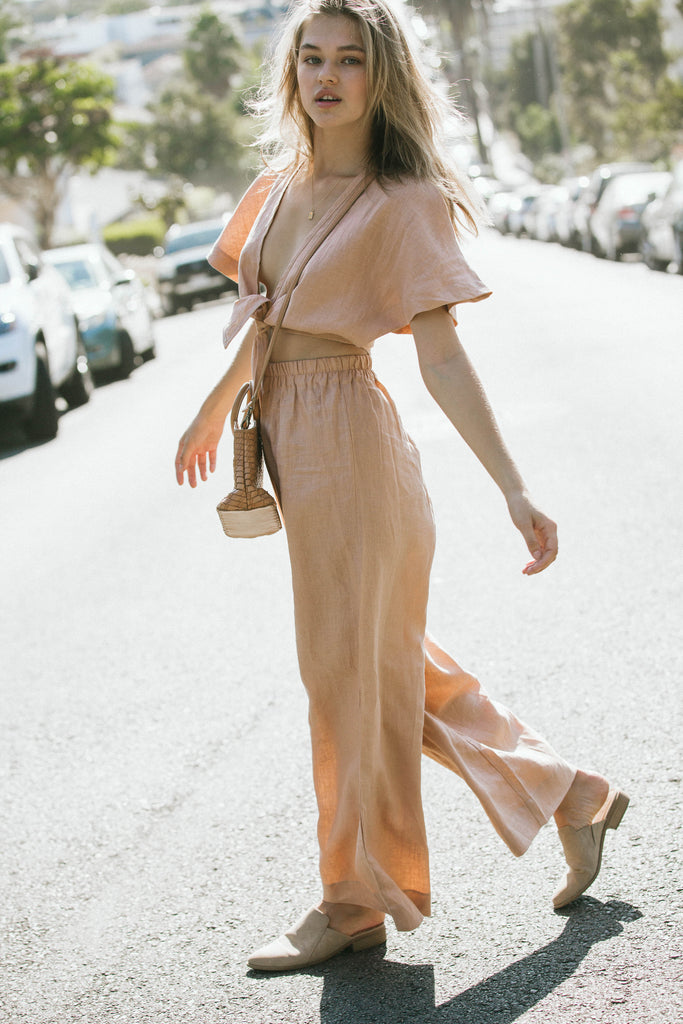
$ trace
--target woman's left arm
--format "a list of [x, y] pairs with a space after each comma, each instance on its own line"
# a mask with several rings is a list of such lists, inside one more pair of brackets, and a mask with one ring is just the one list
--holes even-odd
[[411, 322], [422, 377], [428, 390], [503, 493], [513, 522], [522, 534], [533, 559], [523, 570], [528, 576], [546, 569], [558, 556], [557, 525], [532, 503], [521, 475], [506, 446], [482, 385], [459, 340], [452, 319], [444, 306], [417, 315]]

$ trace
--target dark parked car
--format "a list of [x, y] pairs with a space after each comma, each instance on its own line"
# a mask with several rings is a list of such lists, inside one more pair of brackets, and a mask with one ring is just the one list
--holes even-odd
[[173, 225], [166, 234], [157, 269], [158, 287], [164, 313], [170, 316], [183, 307], [191, 310], [195, 301], [219, 298], [224, 292], [236, 290], [237, 285], [208, 264], [207, 255], [225, 225], [225, 219], [215, 219], [183, 225]]
[[133, 370], [138, 355], [147, 360], [155, 355], [155, 343], [152, 319], [142, 283], [133, 270], [126, 269], [103, 244], [90, 243], [47, 250], [45, 257], [60, 273], [71, 290], [72, 299], [91, 367], [95, 371], [114, 369], [119, 377], [127, 377]]
[[615, 178], [623, 174], [630, 174], [654, 171], [654, 167], [651, 163], [637, 162], [618, 162], [599, 165], [591, 174], [588, 186], [577, 201], [574, 213], [576, 224], [581, 236], [581, 247], [585, 251], [600, 255], [599, 247], [592, 229], [592, 217], [608, 183]]
[[619, 260], [623, 254], [638, 252], [641, 233], [641, 218], [646, 207], [653, 198], [663, 195], [668, 187], [672, 177], [668, 171], [652, 171], [647, 173], [622, 174], [616, 177], [606, 186], [591, 219], [591, 228], [598, 252], [610, 259]]
[[641, 223], [640, 251], [646, 264], [653, 269], [666, 269], [670, 263], [675, 262], [679, 273], [683, 275], [683, 159], [674, 168], [671, 181], [667, 190], [660, 198], [653, 200], [644, 211]]

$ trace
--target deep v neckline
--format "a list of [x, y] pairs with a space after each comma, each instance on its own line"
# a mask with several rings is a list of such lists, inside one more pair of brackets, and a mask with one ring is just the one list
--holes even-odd
[[[315, 227], [306, 234], [300, 245], [295, 248], [271, 294], [266, 291], [265, 298], [273, 303], [283, 291], [303, 255], [309, 247], [315, 248], [318, 236], [325, 230], [345, 201], [349, 192], [367, 172], [363, 171], [349, 179], [347, 185], [321, 218]], [[266, 222], [260, 236], [256, 257], [257, 282], [259, 287], [266, 287], [261, 278], [261, 263], [264, 244], [287, 190], [299, 173], [299, 168], [283, 180], [279, 193], [275, 194], [271, 207], [268, 211]], [[262, 213], [266, 213], [265, 206]]]

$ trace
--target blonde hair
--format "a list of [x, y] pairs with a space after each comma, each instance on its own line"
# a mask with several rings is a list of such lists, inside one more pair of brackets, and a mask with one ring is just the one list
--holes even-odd
[[294, 0], [278, 36], [259, 96], [253, 107], [265, 124], [257, 143], [267, 166], [291, 171], [311, 163], [313, 156], [313, 126], [300, 101], [297, 77], [298, 52], [305, 24], [314, 15], [344, 16], [353, 19], [358, 26], [366, 54], [368, 83], [368, 114], [371, 126], [369, 168], [380, 182], [410, 177], [433, 182], [445, 198], [455, 228], [466, 227], [475, 233], [482, 212], [480, 203], [463, 176], [442, 152], [438, 139], [443, 136], [445, 122], [457, 117], [462, 125], [464, 118], [443, 101], [423, 73], [413, 45], [395, 7], [387, 0]]

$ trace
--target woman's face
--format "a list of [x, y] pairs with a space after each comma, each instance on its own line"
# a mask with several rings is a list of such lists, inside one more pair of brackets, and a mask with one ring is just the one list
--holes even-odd
[[360, 127], [367, 111], [367, 58], [363, 46], [360, 31], [354, 19], [341, 15], [314, 15], [304, 24], [297, 62], [297, 77], [302, 106], [316, 127], [323, 129], [347, 127], [357, 123]]

